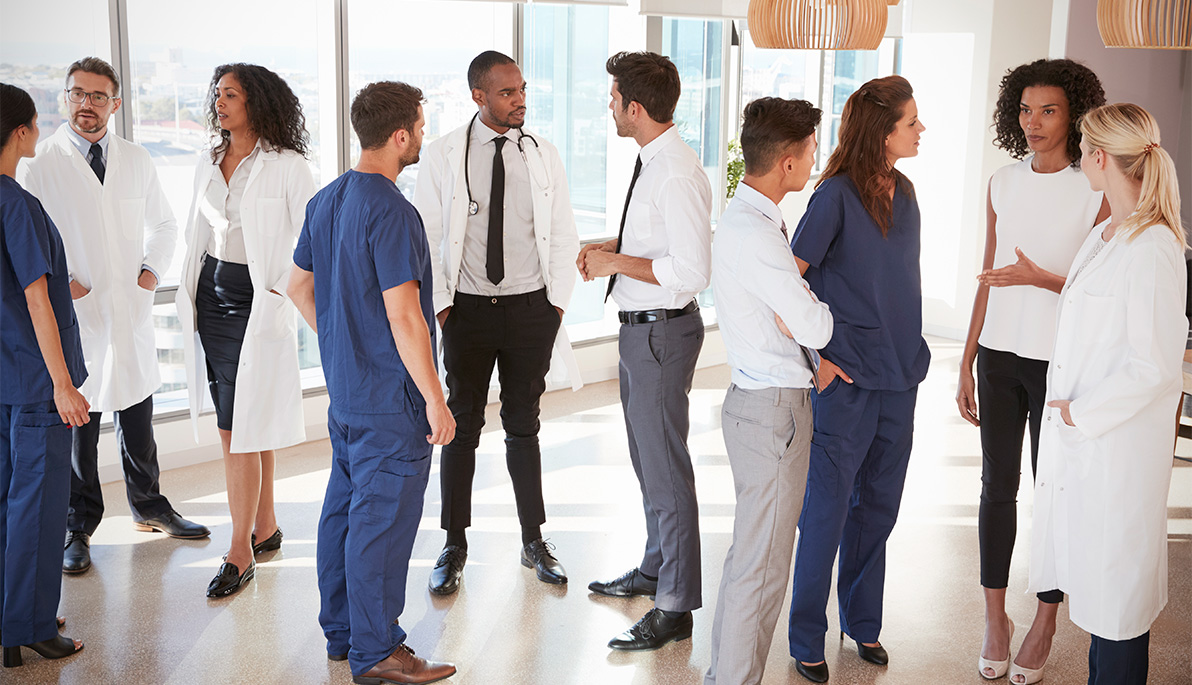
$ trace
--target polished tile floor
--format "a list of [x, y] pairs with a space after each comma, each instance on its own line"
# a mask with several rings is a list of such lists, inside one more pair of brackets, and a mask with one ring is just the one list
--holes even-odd
[[[455, 662], [461, 670], [449, 683], [546, 684], [698, 684], [709, 662], [709, 633], [723, 558], [730, 541], [734, 493], [719, 428], [719, 410], [729, 374], [723, 366], [698, 372], [692, 395], [692, 436], [701, 509], [705, 609], [696, 613], [694, 638], [651, 653], [619, 654], [604, 647], [608, 639], [636, 621], [650, 606], [648, 599], [619, 600], [589, 595], [585, 585], [592, 579], [613, 577], [636, 565], [644, 538], [639, 491], [625, 452], [623, 427], [615, 382], [549, 394], [543, 401], [544, 478], [549, 518], [545, 531], [571, 575], [570, 586], [544, 585], [518, 563], [519, 533], [498, 432], [487, 431], [481, 444], [469, 562], [461, 592], [449, 598], [432, 597], [425, 581], [444, 539], [438, 527], [438, 478], [433, 473], [410, 570], [407, 606], [401, 621], [410, 634], [409, 644], [421, 654]], [[328, 472], [329, 443], [322, 440], [285, 451], [277, 467], [278, 516], [286, 536], [282, 551], [262, 558], [255, 581], [233, 598], [210, 602], [203, 593], [225, 550], [230, 531], [221, 464], [215, 462], [163, 473], [163, 489], [183, 514], [214, 528], [210, 541], [185, 542], [133, 531], [120, 483], [104, 487], [109, 514], [93, 539], [94, 568], [82, 576], [65, 578], [61, 612], [69, 620], [65, 633], [86, 641], [85, 651], [62, 661], [46, 661], [25, 649], [26, 667], [0, 672], [1, 683], [348, 683], [347, 664], [327, 662], [317, 620], [318, 602], [314, 561], [316, 524]], [[890, 541], [883, 642], [892, 655], [888, 669], [861, 662], [851, 641], [837, 642], [835, 612], [829, 612], [828, 659], [834, 683], [981, 683], [975, 667], [983, 631], [976, 534], [980, 463], [977, 431], [957, 417], [953, 398], [959, 344], [933, 339], [934, 364], [920, 394], [915, 445], [899, 522]], [[1150, 683], [1192, 684], [1192, 466], [1177, 467], [1170, 500], [1170, 603], [1153, 628]], [[1088, 639], [1062, 612], [1045, 683], [1085, 683]], [[1013, 567], [1009, 606], [1019, 644], [1033, 615], [1034, 599], [1025, 593], [1030, 490], [1024, 487], [1019, 517], [1024, 523]], [[785, 630], [780, 626], [769, 655], [766, 683], [802, 683], [785, 651]], [[490, 428], [500, 423], [490, 411]]]

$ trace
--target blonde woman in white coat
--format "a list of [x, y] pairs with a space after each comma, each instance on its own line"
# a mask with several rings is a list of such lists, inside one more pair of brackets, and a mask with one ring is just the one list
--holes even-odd
[[[1179, 198], [1174, 164], [1160, 145], [1160, 132], [1152, 116], [1136, 104], [1114, 104], [1091, 110], [1082, 121], [1082, 168], [1094, 190], [1103, 190], [1112, 210], [1110, 218], [1095, 228], [1077, 255], [1061, 295], [1040, 448], [1034, 507], [1030, 589], [1039, 591], [1058, 587], [1069, 595], [1071, 620], [1091, 634], [1089, 685], [1146, 683], [1149, 629], [1167, 601], [1167, 506], [1175, 428], [1172, 418], [1181, 394], [1181, 363], [1189, 323], [1184, 314], [1186, 292], [1185, 237], [1179, 218]], [[1041, 680], [1041, 670], [1025, 673], [1027, 684]]]
[[210, 165], [201, 165], [196, 173], [194, 201], [187, 230], [187, 254], [176, 304], [184, 332], [192, 422], [197, 420], [206, 384], [215, 406], [223, 453], [233, 531], [228, 554], [207, 590], [207, 597], [224, 597], [236, 592], [255, 575], [254, 555], [280, 548], [282, 533], [276, 521], [273, 496], [274, 450], [305, 440], [297, 348], [295, 311], [285, 295], [293, 247], [315, 187], [305, 156], [308, 136], [299, 100], [280, 76], [260, 66], [231, 63], [215, 69], [209, 101], [209, 121], [218, 137]]

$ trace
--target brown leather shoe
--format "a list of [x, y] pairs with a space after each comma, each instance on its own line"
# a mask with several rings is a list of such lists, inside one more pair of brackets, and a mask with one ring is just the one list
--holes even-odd
[[402, 684], [417, 684], [435, 682], [455, 675], [456, 669], [452, 664], [429, 661], [416, 655], [412, 649], [403, 643], [390, 655], [363, 674], [353, 677], [353, 682], [359, 685], [379, 685], [383, 683]]

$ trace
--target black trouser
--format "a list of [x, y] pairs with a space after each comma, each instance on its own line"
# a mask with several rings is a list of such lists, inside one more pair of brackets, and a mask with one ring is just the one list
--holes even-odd
[[[135, 522], [155, 518], [172, 509], [170, 502], [159, 493], [159, 467], [152, 425], [153, 399], [151, 395], [139, 403], [122, 410], [113, 412], [113, 421], [121, 455], [128, 502]], [[104, 509], [98, 470], [98, 447], [101, 412], [91, 412], [89, 423], [72, 429], [72, 467], [71, 492], [67, 526], [67, 531], [82, 531], [92, 535], [101, 521]]]
[[[978, 519], [982, 586], [991, 589], [1006, 589], [1017, 527], [1016, 510], [1021, 471], [1021, 458], [1025, 427], [1030, 427], [1032, 478], [1036, 469], [1041, 418], [1045, 400], [1048, 362], [1024, 358], [1011, 353], [979, 347], [977, 359], [977, 385], [982, 451], [982, 489]], [[1058, 590], [1037, 593], [1039, 600], [1051, 604], [1062, 602], [1063, 594]]]
[[441, 480], [442, 503], [441, 524], [444, 530], [462, 530], [471, 524], [471, 500], [476, 451], [484, 423], [490, 381], [495, 364], [499, 376], [502, 425], [506, 434], [506, 458], [521, 526], [537, 526], [545, 522], [539, 441], [539, 403], [546, 386], [545, 377], [549, 369], [552, 349], [561, 321], [557, 310], [550, 304], [543, 289], [531, 293], [494, 298], [457, 293], [443, 331], [444, 358], [449, 392], [448, 405], [457, 423], [455, 439], [442, 449]]
[[1088, 685], [1146, 685], [1149, 663], [1149, 631], [1138, 637], [1121, 641], [1115, 641], [1092, 635], [1089, 653], [1089, 674]]

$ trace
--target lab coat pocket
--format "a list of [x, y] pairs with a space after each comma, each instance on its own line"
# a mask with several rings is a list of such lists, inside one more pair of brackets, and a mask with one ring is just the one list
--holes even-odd
[[72, 301], [79, 327], [80, 337], [89, 339], [102, 334], [103, 330], [103, 318], [97, 307], [98, 301], [94, 294], [94, 290], [90, 290], [86, 295]]
[[261, 339], [275, 340], [284, 338], [296, 331], [295, 320], [296, 309], [292, 308], [286, 298], [267, 289], [261, 299], [253, 305], [261, 307], [260, 322], [255, 332]]
[[144, 217], [146, 202], [145, 198], [126, 198], [120, 200], [120, 213], [121, 231], [124, 238], [131, 241], [139, 241], [143, 238]]
[[262, 235], [272, 237], [278, 235], [284, 227], [285, 221], [285, 198], [259, 198], [254, 201], [255, 209], [256, 226]]
[[71, 442], [71, 428], [63, 422], [58, 413], [27, 412], [20, 415], [14, 432], [13, 443], [16, 469], [28, 473], [48, 474], [68, 471], [70, 466]]
[[138, 322], [143, 322], [149, 319], [152, 313], [155, 297], [155, 291], [144, 289], [138, 285], [133, 287], [137, 295], [134, 300], [135, 312], [135, 320]]

